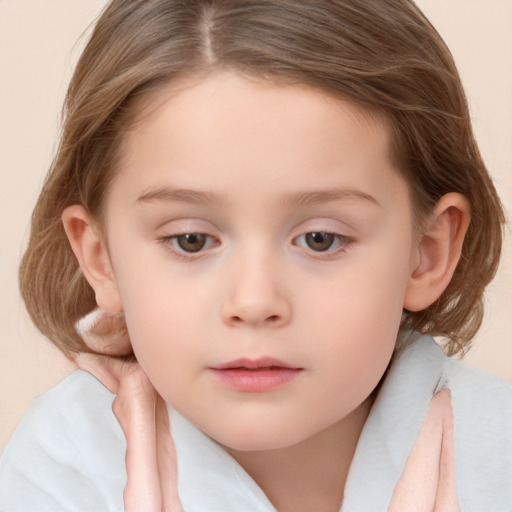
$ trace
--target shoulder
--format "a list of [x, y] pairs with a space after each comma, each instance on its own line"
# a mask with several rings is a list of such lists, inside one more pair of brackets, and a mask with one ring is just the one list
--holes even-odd
[[483, 432], [492, 433], [496, 438], [500, 438], [512, 448], [512, 384], [493, 376], [469, 367], [460, 361], [446, 359], [444, 375], [446, 388], [450, 390], [456, 421], [461, 432], [467, 429], [476, 430], [474, 434], [480, 429], [480, 436], [483, 436]]
[[124, 464], [125, 443], [122, 431], [111, 410], [114, 396], [98, 381], [88, 373], [78, 370], [65, 379], [58, 385], [34, 401], [8, 443], [0, 461], [0, 501], [5, 512], [28, 510], [122, 510], [122, 493], [126, 479]]
[[476, 421], [484, 419], [490, 413], [512, 419], [512, 384], [486, 373], [468, 366], [463, 362], [451, 359], [447, 359], [445, 363], [445, 379], [453, 397], [461, 411], [468, 413], [468, 417]]
[[461, 418], [471, 422], [479, 421], [485, 418], [490, 414], [509, 419], [512, 412], [512, 384], [484, 372], [470, 367], [462, 361], [450, 358], [444, 354], [439, 346], [430, 335], [410, 336], [403, 347], [399, 356], [394, 362], [391, 374], [387, 380], [398, 380], [393, 389], [394, 393], [406, 383], [416, 396], [422, 390], [426, 390], [427, 394], [434, 393], [443, 388], [449, 390], [452, 396], [453, 405], [457, 408]]
[[512, 500], [512, 385], [502, 380], [467, 366], [463, 362], [447, 359], [445, 365], [445, 387], [450, 390], [454, 417], [455, 459], [460, 501], [460, 505], [463, 510], [507, 510]]
[[512, 385], [498, 378], [467, 366], [464, 362], [447, 357], [431, 336], [412, 336], [392, 366], [389, 377], [382, 390], [388, 394], [384, 404], [393, 404], [396, 410], [392, 418], [400, 418], [400, 425], [414, 423], [413, 433], [405, 451], [409, 453], [433, 397], [442, 389], [449, 390], [453, 412], [454, 438], [454, 454], [457, 489], [461, 510], [472, 512], [487, 510], [498, 512], [509, 510], [512, 502]]

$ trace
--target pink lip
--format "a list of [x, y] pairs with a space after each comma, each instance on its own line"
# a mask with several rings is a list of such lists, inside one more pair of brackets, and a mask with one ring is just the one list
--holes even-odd
[[249, 392], [265, 392], [274, 390], [284, 385], [296, 377], [303, 369], [288, 364], [282, 361], [272, 358], [267, 357], [258, 359], [242, 358], [209, 368], [219, 380], [224, 384], [238, 391]]

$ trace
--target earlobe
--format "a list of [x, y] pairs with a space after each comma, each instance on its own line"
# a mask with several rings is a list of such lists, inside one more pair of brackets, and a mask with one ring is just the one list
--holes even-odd
[[79, 205], [74, 205], [65, 209], [62, 215], [62, 220], [66, 234], [83, 273], [88, 282], [94, 290], [98, 306], [105, 311], [111, 313], [118, 313], [123, 310], [114, 274], [106, 246], [97, 225], [83, 206]]
[[415, 264], [409, 279], [404, 300], [404, 308], [409, 311], [419, 311], [428, 307], [440, 297], [450, 282], [459, 260], [465, 235], [470, 221], [470, 208], [469, 203], [463, 194], [456, 193], [450, 193], [443, 196], [438, 202], [416, 249]]

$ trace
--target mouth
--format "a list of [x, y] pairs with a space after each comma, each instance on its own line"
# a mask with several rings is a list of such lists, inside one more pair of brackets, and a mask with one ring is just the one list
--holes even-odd
[[305, 369], [294, 366], [274, 358], [265, 357], [265, 358], [256, 359], [242, 358], [215, 366], [208, 368], [222, 384], [238, 391], [247, 392], [266, 392], [275, 390], [283, 386], [293, 380]]

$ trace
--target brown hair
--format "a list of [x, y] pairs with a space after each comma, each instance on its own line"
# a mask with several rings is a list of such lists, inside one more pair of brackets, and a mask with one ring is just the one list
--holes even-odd
[[424, 217], [447, 192], [460, 192], [468, 198], [473, 215], [459, 264], [448, 288], [438, 300], [424, 311], [404, 313], [402, 327], [445, 337], [448, 354], [463, 352], [481, 324], [483, 312], [483, 291], [496, 272], [500, 254], [504, 216], [501, 204], [474, 140], [465, 96], [451, 54], [436, 31], [411, 0], [112, 0], [104, 10], [81, 57], [68, 90], [63, 116], [63, 130], [60, 145], [33, 213], [30, 241], [20, 267], [20, 286], [28, 311], [39, 329], [68, 355], [89, 349], [75, 328], [75, 322], [96, 307], [95, 296], [82, 274], [67, 241], [60, 218], [65, 207], [82, 203], [93, 216], [100, 217], [103, 201], [115, 169], [115, 161], [121, 139], [134, 117], [135, 103], [168, 82], [181, 77], [223, 69], [233, 69], [244, 74], [278, 82], [303, 84], [349, 100], [387, 117], [393, 133], [393, 156], [411, 188], [416, 219]]

